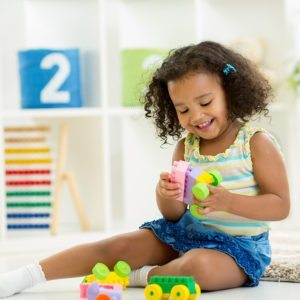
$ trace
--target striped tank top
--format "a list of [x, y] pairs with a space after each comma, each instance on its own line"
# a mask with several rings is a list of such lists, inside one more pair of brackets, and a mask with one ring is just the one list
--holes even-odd
[[[250, 140], [253, 135], [258, 132], [262, 132], [269, 136], [278, 150], [281, 152], [280, 147], [274, 137], [264, 129], [251, 127], [247, 123], [241, 127], [233, 144], [223, 153], [218, 154], [214, 156], [210, 155], [200, 155], [200, 137], [189, 133], [185, 140], [185, 148], [184, 159], [193, 165], [199, 165], [205, 172], [215, 168], [221, 173], [223, 177], [222, 186], [233, 193], [244, 195], [254, 196], [259, 194], [260, 189], [254, 177], [250, 149]], [[232, 235], [257, 235], [269, 230], [269, 224], [266, 222], [254, 220], [226, 212], [222, 211], [215, 211], [208, 214], [201, 220], [205, 225]]]

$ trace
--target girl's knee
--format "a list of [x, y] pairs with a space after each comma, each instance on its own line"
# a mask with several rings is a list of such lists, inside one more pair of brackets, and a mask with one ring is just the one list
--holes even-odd
[[210, 258], [211, 257], [207, 255], [206, 250], [206, 249], [194, 249], [196, 250], [191, 250], [185, 254], [180, 265], [181, 273], [187, 276], [193, 276], [196, 282], [201, 283], [205, 280], [209, 280], [213, 278], [215, 270], [215, 268], [212, 268], [212, 263]]
[[[212, 252], [212, 250], [206, 249], [194, 249], [187, 252], [182, 258], [180, 265], [180, 271], [182, 275], [189, 276], [193, 276], [196, 282], [200, 285], [203, 290], [216, 290], [228, 288], [237, 287], [243, 285], [247, 279], [247, 275], [240, 269], [232, 259], [224, 255], [217, 252]], [[228, 274], [228, 268], [231, 271]]]

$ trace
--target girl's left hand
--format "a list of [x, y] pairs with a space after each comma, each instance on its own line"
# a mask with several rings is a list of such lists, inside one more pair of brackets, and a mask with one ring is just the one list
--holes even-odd
[[[226, 189], [222, 186], [217, 186], [207, 185], [210, 191], [209, 195], [206, 199], [202, 201], [198, 200], [194, 197], [194, 203], [195, 203], [200, 206], [198, 210], [198, 211], [201, 215], [205, 215], [211, 212], [216, 211], [224, 211], [229, 212], [230, 210], [233, 194], [231, 193]], [[206, 207], [202, 210], [201, 207]]]

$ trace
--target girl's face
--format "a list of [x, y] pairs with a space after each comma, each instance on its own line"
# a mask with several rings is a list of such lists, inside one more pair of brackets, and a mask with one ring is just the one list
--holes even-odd
[[226, 105], [226, 101], [224, 92], [218, 80], [217, 76], [207, 73], [194, 73], [173, 81], [168, 82], [168, 91], [176, 110], [179, 121], [182, 127], [188, 131], [206, 140], [211, 140], [220, 136], [229, 126], [228, 117], [228, 111]]

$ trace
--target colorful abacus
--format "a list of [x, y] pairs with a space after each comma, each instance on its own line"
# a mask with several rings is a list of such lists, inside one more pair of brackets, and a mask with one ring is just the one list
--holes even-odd
[[6, 196], [7, 218], [7, 230], [23, 230], [41, 229], [45, 230], [50, 228], [51, 211], [52, 206], [53, 166], [53, 158], [52, 149], [49, 144], [50, 128], [45, 126], [26, 126], [22, 127], [8, 127], [4, 129], [5, 137], [5, 154]]

